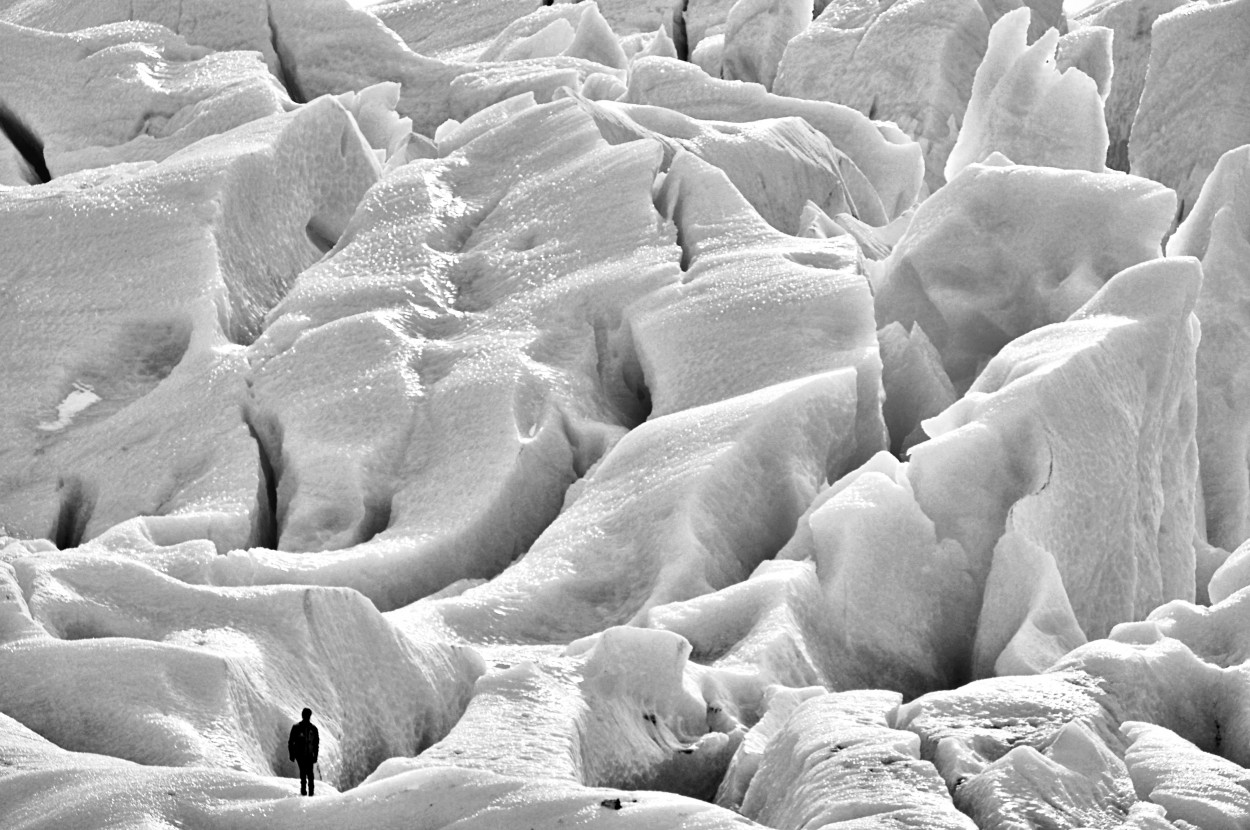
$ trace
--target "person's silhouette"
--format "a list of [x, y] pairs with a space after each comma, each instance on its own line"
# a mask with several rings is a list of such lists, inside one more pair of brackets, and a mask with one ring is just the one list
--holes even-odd
[[305, 707], [302, 711], [302, 720], [292, 727], [288, 743], [290, 759], [298, 763], [301, 785], [301, 795], [314, 796], [314, 765], [317, 760], [319, 739], [317, 727], [311, 723], [312, 710]]

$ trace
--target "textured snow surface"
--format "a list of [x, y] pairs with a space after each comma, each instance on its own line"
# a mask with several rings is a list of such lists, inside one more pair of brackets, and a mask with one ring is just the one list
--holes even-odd
[[[1068, 17], [1054, 0], [233, 0], [0, 0], [0, 828], [776, 828], [780, 830], [1218, 830], [1250, 824], [1250, 0], [1105, 0]], [[305, 706], [320, 729], [316, 798], [300, 798], [284, 739]]]

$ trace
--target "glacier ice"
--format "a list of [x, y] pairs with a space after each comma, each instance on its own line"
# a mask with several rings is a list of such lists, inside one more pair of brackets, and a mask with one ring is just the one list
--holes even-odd
[[1169, 256], [1194, 256], [1202, 260], [1204, 281], [1195, 312], [1203, 329], [1197, 357], [1198, 437], [1207, 541], [1231, 552], [1250, 537], [1250, 470], [1247, 459], [1250, 448], [1250, 399], [1246, 399], [1242, 377], [1250, 344], [1250, 204], [1250, 145], [1226, 152], [1216, 164], [1189, 216], [1167, 243]]
[[[419, 161], [400, 168], [370, 192], [335, 254], [304, 273], [273, 314], [272, 325], [254, 347], [256, 420], [280, 467], [277, 489], [278, 549], [344, 551], [321, 557], [304, 579], [353, 585], [389, 610], [464, 578], [493, 576], [519, 554], [558, 513], [567, 487], [642, 416], [641, 373], [623, 319], [623, 308], [647, 292], [680, 279], [680, 249], [652, 203], [652, 189], [661, 161], [660, 147], [648, 141], [610, 147], [573, 100], [533, 108], [470, 141], [445, 159]], [[232, 564], [223, 579], [282, 581], [311, 566], [306, 558], [257, 550]], [[601, 233], [565, 234], [597, 211], [615, 218]], [[358, 367], [350, 374], [324, 372], [327, 359]], [[550, 170], [546, 179], [527, 176], [534, 167]], [[362, 387], [376, 390], [377, 398], [357, 394]]]
[[186, 585], [130, 558], [74, 555], [18, 559], [11, 563], [38, 631], [0, 645], [0, 690], [8, 713], [64, 748], [164, 766], [219, 766], [264, 775], [294, 775], [283, 740], [288, 723], [304, 705], [312, 705], [322, 726], [321, 764], [328, 781], [344, 788], [363, 780], [386, 756], [413, 754], [446, 734], [465, 707], [483, 663], [474, 652], [428, 637], [410, 640], [398, 632], [357, 592], [332, 588], [225, 589]]
[[417, 54], [453, 63], [467, 63], [476, 61], [486, 47], [507, 27], [535, 10], [535, 3], [530, 0], [471, 0], [450, 4], [436, 0], [386, 0], [368, 5], [368, 11], [394, 32]]
[[[1195, 486], [1197, 474], [1194, 371], [1198, 326], [1192, 312], [1201, 280], [1200, 264], [1191, 257], [1150, 261], [1121, 271], [1068, 320], [1035, 330], [1012, 342], [992, 360], [962, 399], [924, 425], [932, 439], [913, 448], [908, 473], [920, 504], [942, 535], [959, 541], [974, 562], [986, 564], [1006, 522], [1054, 556], [1079, 625], [1089, 637], [1103, 637], [1117, 621], [1142, 617], [1163, 600], [1194, 597]], [[1077, 409], [1082, 411], [1083, 431], [1062, 435], [1046, 424], [1069, 417]], [[1088, 402], [1111, 388], [1117, 389], [1094, 408]]]
[[899, 322], [891, 322], [877, 332], [882, 365], [882, 380], [885, 397], [883, 412], [893, 452], [899, 453], [925, 438], [922, 421], [936, 415], [958, 399], [950, 380], [941, 364], [941, 357], [919, 324], [911, 324], [910, 330]]
[[1074, 614], [1054, 556], [1035, 542], [1011, 529], [996, 542], [986, 582], [973, 650], [973, 675], [979, 677], [1040, 673], [1077, 646], [1084, 644], [1086, 637]]
[[348, 112], [329, 98], [308, 108], [263, 118], [184, 148], [158, 164], [122, 165], [58, 178], [44, 188], [20, 188], [0, 206], [0, 250], [9, 266], [2, 283], [8, 298], [0, 315], [0, 348], [19, 359], [4, 363], [5, 382], [28, 390], [23, 397], [6, 397], [0, 408], [1, 457], [8, 473], [0, 489], [1, 524], [15, 535], [50, 536], [71, 547], [130, 517], [145, 515], [165, 545], [186, 538], [210, 538], [224, 551], [256, 542], [265, 523], [263, 463], [247, 422], [247, 360], [240, 345], [256, 337], [264, 316], [301, 270], [321, 256], [316, 241], [337, 239], [358, 200], [378, 176], [378, 165]]
[[943, 171], [948, 182], [969, 164], [983, 161], [998, 152], [1017, 163], [1103, 172], [1108, 143], [1102, 96], [1094, 79], [1073, 66], [1060, 72], [1055, 65], [1055, 55], [1059, 42], [1059, 32], [1052, 28], [1030, 45], [1026, 43], [1031, 11], [1024, 7], [1007, 13], [995, 23], [989, 34], [985, 56], [977, 70], [960, 130]]
[[1201, 751], [1166, 728], [1147, 723], [1129, 721], [1121, 727], [1130, 742], [1125, 758], [1135, 788], [1139, 795], [1165, 807], [1168, 817], [1174, 821], [1185, 821], [1194, 826], [1219, 830], [1243, 827], [1250, 812], [1250, 794], [1247, 789], [1250, 771], [1223, 759]]
[[813, 0], [736, 0], [727, 17], [724, 46], [721, 61], [721, 78], [754, 82], [771, 89], [777, 73], [779, 64], [790, 40], [807, 29], [813, 18]]
[[921, 145], [924, 153], [926, 185], [935, 192], [944, 182], [943, 172], [972, 91], [974, 74], [985, 53], [989, 28], [984, 9], [974, 0], [904, 0], [886, 5], [831, 3], [805, 31], [787, 43], [773, 90], [781, 95], [846, 104], [872, 117], [895, 122]]
[[[65, 34], [42, 31], [0, 22], [0, 101], [38, 137], [49, 172], [54, 177], [82, 169], [164, 158], [194, 142], [224, 132], [249, 121], [283, 112], [291, 104], [283, 89], [257, 54], [236, 51], [218, 52], [192, 45], [157, 23], [115, 23]], [[40, 77], [39, 87], [25, 83], [25, 72]]]
[[799, 115], [828, 137], [836, 149], [846, 154], [864, 177], [866, 188], [857, 187], [857, 181], [848, 180], [859, 216], [875, 225], [884, 224], [911, 206], [919, 192], [923, 170], [920, 146], [906, 138], [897, 127], [887, 122], [875, 122], [844, 105], [802, 100], [769, 93], [759, 85], [729, 82], [707, 77], [701, 70], [670, 59], [654, 57], [637, 60], [631, 68], [626, 102], [659, 105], [699, 119], [746, 121]]
[[[1246, 230], [1242, 23], [1247, 1], [1109, 0], [1065, 13], [1056, 0], [560, 0], [0, 1], [0, 708], [0, 826], [30, 828], [307, 828], [758, 827], [855, 830], [946, 827], [1164, 829], [1244, 825], [1250, 748], [1250, 552], [1240, 359]], [[304, 705], [323, 729], [317, 799], [299, 799], [282, 739]]]
[[841, 369], [654, 418], [626, 435], [569, 495], [566, 507], [517, 563], [488, 583], [451, 598], [431, 600], [429, 610], [419, 603], [396, 613], [402, 619], [411, 613], [416, 623], [450, 629], [471, 642], [565, 642], [611, 625], [626, 623], [655, 605], [690, 598], [742, 580], [786, 542], [799, 516], [826, 477], [836, 477], [858, 452], [856, 421], [856, 371]]
[[915, 733], [891, 727], [899, 704], [898, 695], [886, 692], [846, 692], [813, 697], [797, 705], [769, 740], [743, 798], [742, 814], [775, 828], [858, 827], [939, 828], [943, 830], [971, 830], [976, 826], [955, 808], [932, 763], [919, 759], [920, 739]]
[[903, 234], [874, 275], [876, 313], [880, 325], [897, 322], [909, 327], [918, 324], [941, 356], [944, 368], [957, 391], [965, 390], [990, 358], [1010, 341], [1038, 327], [1067, 319], [1119, 270], [1161, 256], [1163, 236], [1168, 230], [1176, 205], [1174, 193], [1146, 179], [1116, 174], [1016, 165], [997, 155], [983, 163], [969, 165], [951, 182], [921, 204]]
[[1129, 171], [1128, 144], [1147, 72], [1153, 24], [1157, 18], [1183, 4], [1183, 0], [1104, 0], [1074, 11], [1068, 18], [1070, 34], [1078, 36], [1086, 29], [1104, 27], [1112, 31], [1113, 82], [1105, 100], [1105, 111], [1109, 144], [1107, 164], [1111, 169]]
[[1250, 87], [1250, 55], [1244, 47], [1250, 28], [1250, 3], [1243, 0], [1221, 3], [1189, 3], [1158, 17], [1151, 28], [1149, 63], [1128, 146], [1130, 170], [1176, 189], [1180, 202], [1179, 219], [1196, 203], [1203, 183], [1223, 153], [1250, 141], [1250, 122], [1245, 115], [1247, 91]]
[[[854, 209], [854, 198], [846, 177], [859, 175], [847, 158], [830, 143], [828, 138], [799, 117], [770, 118], [744, 123], [694, 119], [664, 108], [611, 101], [588, 101], [581, 99], [606, 140], [613, 144], [652, 138], [664, 145], [666, 164], [681, 150], [686, 150], [723, 171], [737, 192], [769, 224], [786, 234], [797, 235], [807, 202], [819, 209], [841, 215]], [[748, 212], [742, 219], [743, 224], [754, 223]], [[474, 119], [485, 116], [488, 110], [478, 114]]]

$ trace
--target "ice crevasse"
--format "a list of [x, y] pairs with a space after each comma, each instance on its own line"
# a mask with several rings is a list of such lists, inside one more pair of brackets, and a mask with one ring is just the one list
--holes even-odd
[[[1236, 828], [1250, 826], [1250, 407], [1243, 388], [1250, 225], [1250, 131], [1245, 114], [1247, 1], [1110, 0], [1067, 12], [1051, 1], [663, 0], [256, 0], [228, 3], [0, 1], [0, 708], [0, 826], [7, 828], [671, 827], [878, 830], [905, 828]], [[300, 800], [284, 738], [305, 705], [321, 730], [317, 796]]]

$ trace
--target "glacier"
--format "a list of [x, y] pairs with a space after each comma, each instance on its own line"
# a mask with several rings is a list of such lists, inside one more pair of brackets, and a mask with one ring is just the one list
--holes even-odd
[[[0, 660], [0, 827], [9, 828], [774, 828], [778, 830], [1182, 830], [1250, 827], [1250, 150], [1250, 0], [896, 0], [0, 0]], [[300, 798], [284, 737], [305, 706], [320, 729], [316, 798]]]

